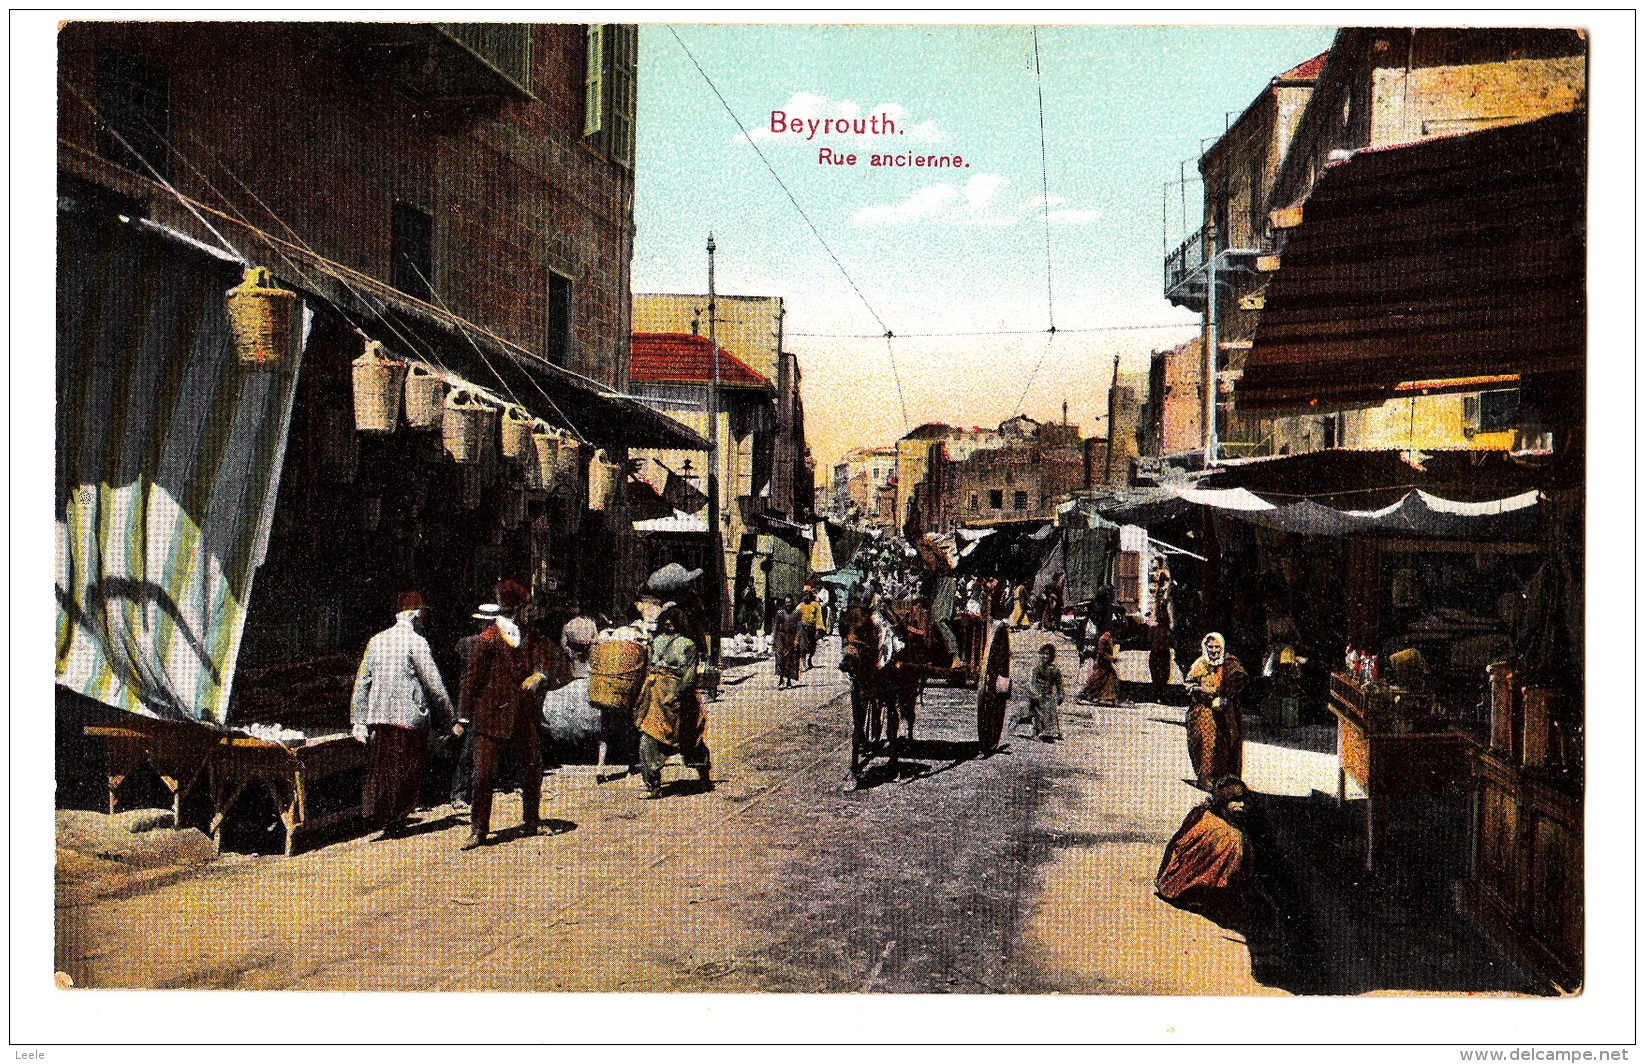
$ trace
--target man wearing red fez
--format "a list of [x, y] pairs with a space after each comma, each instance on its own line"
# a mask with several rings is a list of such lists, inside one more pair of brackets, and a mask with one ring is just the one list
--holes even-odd
[[505, 744], [514, 744], [522, 769], [523, 835], [538, 834], [542, 775], [537, 733], [536, 694], [546, 686], [560, 686], [569, 681], [569, 662], [535, 631], [519, 622], [519, 614], [529, 598], [525, 588], [511, 579], [497, 584], [496, 601], [501, 611], [494, 624], [479, 635], [464, 671], [460, 697], [461, 724], [473, 728], [475, 736], [473, 780], [471, 798], [471, 834], [463, 849], [471, 849], [486, 844], [497, 765]]
[[443, 732], [452, 724], [452, 706], [421, 629], [423, 601], [418, 591], [406, 591], [398, 597], [396, 624], [370, 639], [358, 672], [350, 708], [353, 738], [368, 744], [368, 768], [363, 794], [363, 815], [367, 825], [380, 831], [382, 839], [399, 834], [416, 805], [427, 748], [427, 733], [431, 725]]

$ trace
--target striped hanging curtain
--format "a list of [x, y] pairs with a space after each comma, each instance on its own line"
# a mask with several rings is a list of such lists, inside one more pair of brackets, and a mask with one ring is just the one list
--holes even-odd
[[243, 370], [230, 337], [224, 294], [241, 279], [239, 265], [148, 224], [94, 213], [59, 212], [57, 287], [56, 672], [58, 684], [108, 705], [142, 714], [223, 724], [254, 575], [266, 549], [302, 350], [312, 313], [305, 306], [294, 316], [293, 358], [275, 370]]

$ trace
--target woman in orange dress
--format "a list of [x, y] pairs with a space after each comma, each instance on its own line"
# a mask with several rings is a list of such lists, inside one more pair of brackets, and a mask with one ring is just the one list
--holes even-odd
[[1186, 681], [1191, 701], [1185, 719], [1189, 754], [1198, 785], [1205, 791], [1211, 791], [1216, 781], [1224, 776], [1241, 776], [1243, 736], [1238, 701], [1248, 677], [1239, 660], [1227, 652], [1224, 637], [1213, 631], [1202, 640], [1202, 654], [1190, 668]]

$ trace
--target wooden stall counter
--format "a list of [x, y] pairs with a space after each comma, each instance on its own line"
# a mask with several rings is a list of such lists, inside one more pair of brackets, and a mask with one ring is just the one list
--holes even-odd
[[[1467, 779], [1467, 739], [1455, 731], [1439, 725], [1429, 712], [1397, 721], [1386, 719], [1381, 707], [1387, 695], [1344, 674], [1332, 674], [1329, 707], [1337, 721], [1338, 801], [1345, 800], [1347, 780], [1351, 778], [1366, 795], [1365, 870], [1374, 872], [1377, 853], [1379, 799], [1442, 795], [1458, 787]], [[1408, 725], [1412, 730], [1394, 730]]]
[[302, 744], [285, 745], [242, 735], [227, 736], [213, 754], [208, 770], [215, 811], [209, 832], [220, 847], [222, 822], [238, 801], [252, 788], [262, 787], [271, 798], [285, 828], [285, 854], [290, 856], [300, 835], [359, 816], [359, 791], [351, 790], [352, 800], [323, 811], [315, 807], [314, 786], [320, 781], [366, 765], [366, 746], [345, 733], [307, 738]]
[[359, 789], [348, 788], [349, 798], [322, 811], [315, 803], [315, 787], [320, 781], [366, 766], [366, 747], [346, 733], [309, 737], [301, 743], [287, 745], [205, 727], [135, 715], [119, 726], [89, 726], [84, 733], [104, 741], [107, 753], [109, 813], [117, 811], [118, 791], [128, 775], [144, 763], [151, 765], [171, 792], [174, 814], [181, 825], [185, 799], [203, 779], [209, 787], [214, 811], [207, 830], [220, 847], [223, 819], [245, 795], [260, 787], [270, 796], [285, 828], [285, 851], [288, 856], [301, 834], [359, 815]]
[[1467, 917], [1510, 952], [1568, 992], [1579, 990], [1583, 982], [1584, 940], [1583, 803], [1578, 783], [1557, 772], [1523, 767], [1507, 754], [1477, 744], [1468, 750], [1474, 789], [1472, 867], [1459, 893], [1459, 906]]

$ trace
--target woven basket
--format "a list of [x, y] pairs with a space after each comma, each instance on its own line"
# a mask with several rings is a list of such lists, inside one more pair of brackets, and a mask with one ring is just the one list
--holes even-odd
[[531, 448], [533, 421], [528, 413], [516, 406], [510, 405], [504, 408], [501, 417], [500, 446], [502, 456], [506, 459], [515, 460], [527, 457], [535, 457]]
[[383, 435], [393, 432], [398, 422], [407, 371], [406, 363], [386, 358], [382, 345], [376, 341], [368, 341], [363, 355], [352, 363], [353, 406], [356, 431]]
[[458, 389], [445, 398], [442, 428], [443, 445], [446, 451], [459, 464], [479, 463], [492, 437], [497, 411], [483, 403], [470, 391]]
[[536, 448], [537, 488], [557, 495], [566, 496], [574, 494], [579, 470], [579, 445], [542, 422], [538, 422], [531, 435]]
[[226, 293], [227, 315], [238, 358], [245, 368], [253, 370], [275, 369], [290, 358], [293, 338], [293, 316], [296, 299], [295, 293], [274, 286], [266, 268], [252, 267], [245, 270], [243, 282]]
[[407, 370], [404, 387], [404, 405], [407, 424], [413, 429], [432, 430], [441, 428], [443, 423], [443, 401], [445, 393], [445, 382], [431, 367], [415, 362]]
[[646, 649], [642, 643], [620, 640], [603, 640], [591, 647], [589, 662], [590, 671], [587, 696], [590, 704], [612, 709], [631, 709], [643, 683], [646, 669]]
[[595, 455], [589, 466], [588, 510], [598, 512], [602, 512], [610, 508], [615, 500], [621, 473], [620, 467], [608, 459], [604, 451], [600, 449]]

